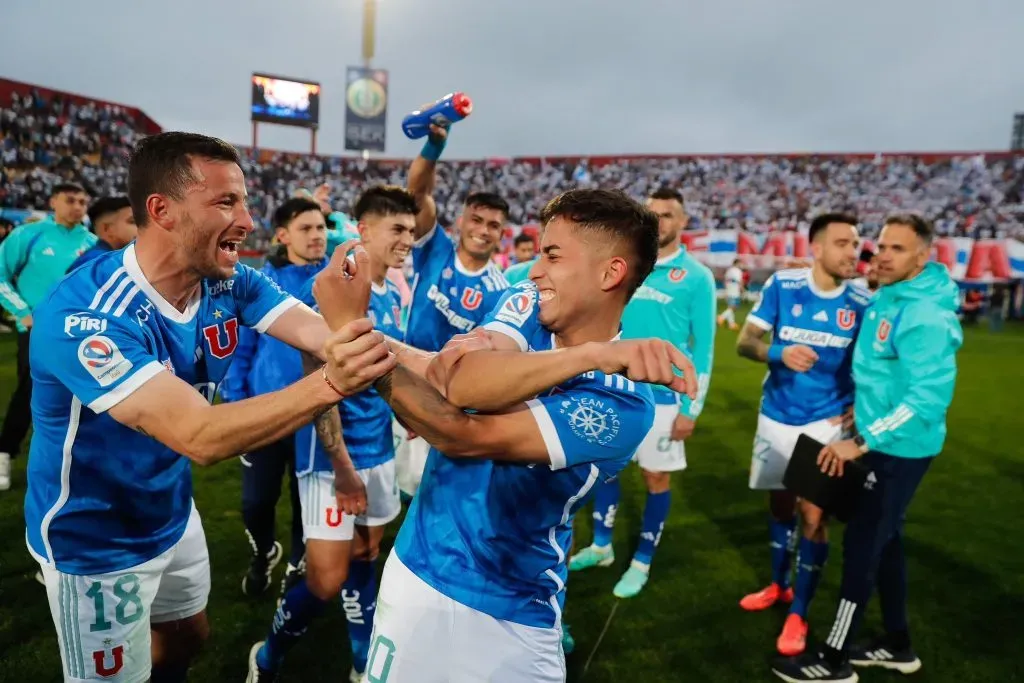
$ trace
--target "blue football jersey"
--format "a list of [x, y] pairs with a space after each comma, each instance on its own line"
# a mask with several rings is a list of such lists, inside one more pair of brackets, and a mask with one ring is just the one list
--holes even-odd
[[[391, 460], [394, 456], [392, 410], [374, 388], [363, 391], [338, 403], [341, 419], [343, 439], [355, 469], [367, 469]], [[401, 296], [397, 286], [386, 278], [384, 286], [372, 285], [368, 315], [377, 330], [394, 339], [400, 339]], [[314, 472], [334, 472], [331, 462], [315, 434], [315, 426], [308, 425], [295, 432], [296, 474], [302, 475]], [[312, 278], [300, 296], [303, 302], [318, 310], [312, 294]]]
[[126, 569], [154, 558], [172, 546], [183, 534], [192, 506], [191, 462], [157, 441], [115, 421], [106, 412], [160, 372], [172, 372], [211, 400], [236, 351], [239, 325], [250, 326], [261, 332], [296, 302], [262, 274], [240, 263], [233, 278], [220, 281], [208, 280], [182, 313], [161, 297], [143, 275], [131, 244], [128, 248], [96, 258], [66, 277], [35, 311], [30, 346], [34, 432], [30, 447], [25, 513], [29, 549], [36, 557], [69, 574], [97, 574]]
[[758, 301], [747, 317], [747, 321], [773, 334], [772, 345], [807, 345], [818, 354], [819, 359], [808, 372], [800, 373], [787, 368], [782, 362], [771, 362], [763, 386], [761, 412], [768, 418], [787, 425], [802, 425], [839, 415], [854, 401], [852, 365], [853, 344], [862, 321], [862, 314], [869, 301], [869, 294], [848, 282], [829, 292], [821, 292], [814, 285], [810, 268], [779, 270], [765, 282]]
[[[636, 384], [622, 376], [592, 371], [578, 376], [527, 402], [549, 452], [550, 465], [524, 465], [485, 460], [451, 459], [431, 448], [420, 485], [396, 540], [395, 550], [403, 563], [421, 579], [449, 598], [496, 618], [530, 626], [550, 628], [560, 623], [574, 515], [587, 499], [596, 484], [617, 475], [628, 464], [654, 421], [654, 397], [648, 384]], [[531, 281], [512, 287], [483, 322], [485, 328], [512, 336], [523, 351], [551, 350], [554, 336], [537, 321], [537, 290]]]
[[497, 264], [490, 262], [483, 268], [475, 272], [467, 270], [457, 258], [454, 243], [439, 224], [413, 246], [414, 275], [405, 342], [416, 348], [428, 351], [439, 351], [454, 335], [467, 333], [479, 324], [486, 314], [492, 310], [504, 291], [508, 288], [508, 283]]

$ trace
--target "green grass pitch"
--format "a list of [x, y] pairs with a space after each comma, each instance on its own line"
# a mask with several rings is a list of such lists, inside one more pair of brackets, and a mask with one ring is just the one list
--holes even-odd
[[[735, 356], [736, 333], [720, 329], [709, 399], [693, 437], [686, 444], [689, 469], [674, 477], [672, 510], [644, 592], [619, 605], [597, 652], [592, 651], [616, 601], [610, 591], [629, 561], [638, 533], [644, 498], [640, 476], [633, 466], [624, 475], [623, 497], [615, 531], [616, 565], [569, 576], [566, 617], [578, 644], [568, 659], [569, 680], [591, 683], [683, 681], [736, 682], [775, 680], [768, 671], [784, 612], [743, 613], [736, 604], [742, 595], [765, 584], [768, 568], [766, 496], [748, 491], [746, 481], [763, 367]], [[982, 328], [967, 329], [945, 451], [929, 471], [909, 512], [907, 531], [912, 635], [925, 667], [914, 679], [930, 683], [1024, 681], [1020, 657], [1024, 595], [1024, 553], [1020, 548], [1024, 501], [1024, 455], [1021, 451], [1024, 374], [1024, 329], [1012, 325], [999, 335]], [[248, 648], [266, 632], [274, 609], [277, 585], [257, 600], [244, 598], [239, 587], [249, 550], [240, 519], [240, 464], [231, 462], [195, 471], [196, 500], [203, 517], [212, 560], [211, 640], [190, 674], [193, 681], [245, 681]], [[25, 549], [22, 505], [25, 488], [25, 457], [16, 460], [12, 489], [0, 497], [0, 682], [61, 680], [58, 647], [43, 588], [31, 578], [37, 566]], [[287, 661], [284, 681], [343, 681], [349, 669], [345, 624], [340, 607], [317, 623]], [[840, 527], [834, 527], [832, 556], [810, 615], [812, 641], [830, 626], [836, 605], [842, 552]], [[4, 410], [14, 383], [14, 336], [0, 334], [0, 410]], [[580, 514], [576, 527], [578, 543], [590, 542], [590, 514]], [[899, 679], [898, 674], [870, 671], [861, 675], [868, 683]], [[287, 504], [279, 505], [279, 538], [285, 542]], [[871, 604], [866, 630], [879, 627], [877, 604]]]

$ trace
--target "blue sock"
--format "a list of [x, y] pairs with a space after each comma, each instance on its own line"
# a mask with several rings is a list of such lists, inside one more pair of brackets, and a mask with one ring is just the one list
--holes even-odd
[[257, 654], [257, 663], [261, 668], [275, 670], [279, 667], [285, 655], [305, 632], [310, 624], [326, 605], [326, 602], [321, 600], [310, 591], [304, 580], [295, 585], [286, 593], [283, 601], [275, 614], [273, 624], [264, 644]]
[[342, 588], [341, 595], [342, 606], [348, 623], [348, 630], [352, 651], [352, 665], [360, 673], [365, 671], [372, 632], [378, 587], [374, 561], [353, 560], [350, 564], [347, 578]]
[[822, 569], [827, 560], [829, 549], [829, 542], [819, 543], [801, 537], [799, 541], [797, 560], [797, 566], [794, 590], [794, 600], [790, 609], [790, 613], [795, 613], [806, 619], [808, 609], [820, 579]]
[[609, 481], [599, 484], [595, 495], [593, 516], [594, 522], [594, 536], [593, 545], [601, 547], [611, 546], [613, 528], [620, 495], [620, 484], [617, 477]]
[[795, 529], [795, 519], [783, 523], [772, 518], [770, 526], [771, 548], [772, 581], [784, 589], [790, 588], [791, 551], [790, 547]]
[[655, 550], [660, 540], [663, 528], [668, 515], [671, 501], [671, 491], [666, 491], [659, 493], [648, 493], [643, 515], [641, 537], [633, 560], [646, 565], [650, 565]]

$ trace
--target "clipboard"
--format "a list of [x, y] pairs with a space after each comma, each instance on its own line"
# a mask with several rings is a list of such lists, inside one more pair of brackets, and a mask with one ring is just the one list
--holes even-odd
[[869, 472], [868, 468], [858, 460], [844, 462], [844, 472], [842, 477], [834, 477], [823, 473], [817, 463], [817, 456], [826, 445], [805, 434], [801, 434], [798, 438], [783, 479], [783, 484], [789, 491], [821, 508], [830, 515], [845, 523], [850, 519], [856, 510], [862, 495]]

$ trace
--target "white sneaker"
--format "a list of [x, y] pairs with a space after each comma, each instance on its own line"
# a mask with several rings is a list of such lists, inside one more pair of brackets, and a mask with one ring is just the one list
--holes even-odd
[[0, 452], [0, 491], [8, 490], [11, 486], [10, 469], [10, 462], [11, 458], [9, 454], [5, 452]]

